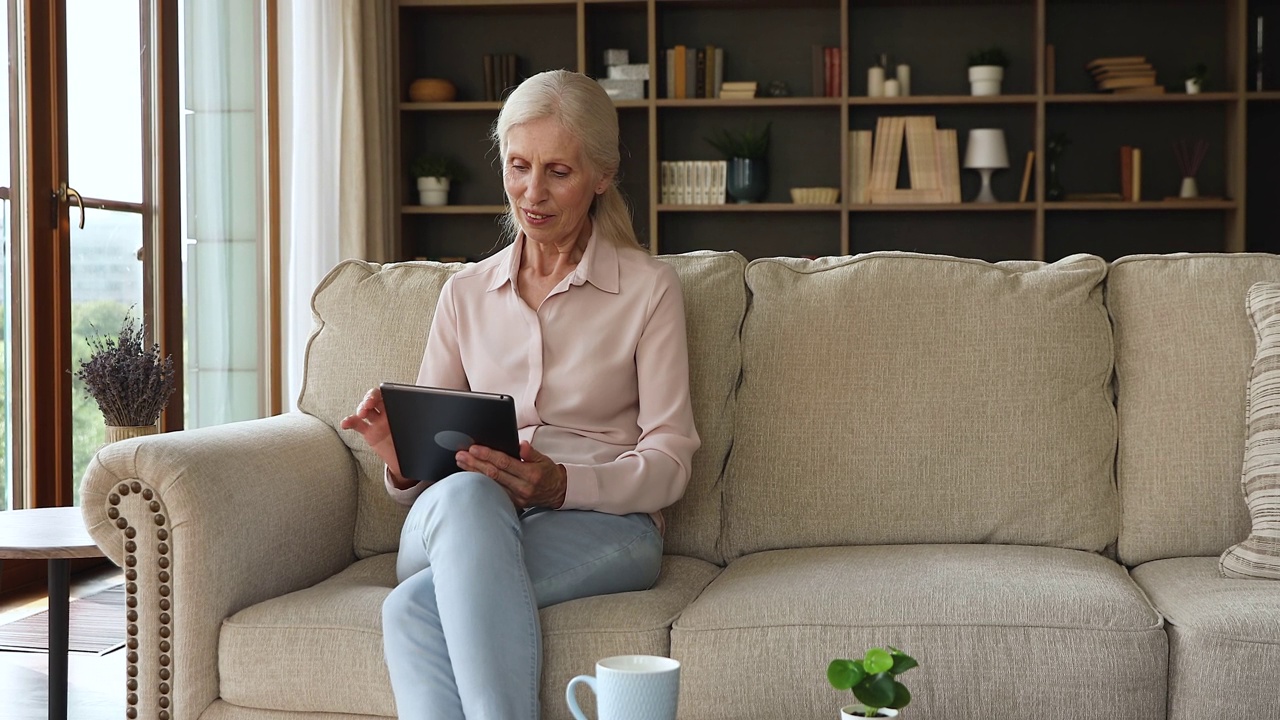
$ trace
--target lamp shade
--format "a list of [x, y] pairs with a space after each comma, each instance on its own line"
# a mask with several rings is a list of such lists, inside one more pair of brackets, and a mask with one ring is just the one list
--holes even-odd
[[970, 129], [964, 163], [964, 167], [968, 169], [1004, 169], [1009, 167], [1009, 162], [1003, 129], [986, 128]]

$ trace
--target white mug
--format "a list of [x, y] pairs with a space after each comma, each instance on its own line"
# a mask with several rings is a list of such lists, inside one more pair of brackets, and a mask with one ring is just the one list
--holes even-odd
[[566, 689], [566, 701], [575, 720], [588, 720], [579, 707], [574, 691], [579, 683], [588, 685], [596, 695], [599, 720], [675, 720], [678, 700], [680, 662], [669, 658], [645, 655], [624, 655], [602, 659], [596, 663], [596, 676], [580, 675], [570, 680]]

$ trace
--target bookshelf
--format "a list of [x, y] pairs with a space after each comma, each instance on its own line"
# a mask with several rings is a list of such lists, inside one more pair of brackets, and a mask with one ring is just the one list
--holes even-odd
[[[395, 185], [401, 189], [398, 237], [402, 258], [461, 256], [478, 258], [494, 251], [503, 199], [498, 162], [486, 136], [501, 103], [484, 101], [482, 54], [511, 52], [521, 56], [521, 75], [561, 66], [604, 77], [603, 49], [626, 48], [633, 63], [649, 63], [651, 78], [659, 78], [661, 50], [679, 44], [725, 48], [725, 79], [787, 83], [791, 96], [734, 100], [657, 98], [660, 82], [650, 81], [646, 99], [617, 102], [624, 149], [620, 183], [633, 206], [637, 234], [657, 253], [736, 249], [749, 257], [780, 255], [836, 255], [891, 249], [1002, 259], [1052, 260], [1081, 251], [1112, 258], [1137, 252], [1280, 252], [1280, 206], [1274, 160], [1280, 153], [1280, 73], [1269, 67], [1263, 92], [1253, 89], [1253, 18], [1265, 15], [1268, 37], [1280, 38], [1280, 0], [983, 0], [396, 0], [390, 51], [397, 74]], [[847, 202], [849, 131], [874, 129], [880, 116], [933, 114], [941, 127], [958, 129], [961, 157], [969, 128], [1000, 127], [1005, 133], [1011, 167], [992, 177], [998, 203], [974, 204], [979, 174], [961, 169], [962, 204], [859, 204]], [[722, 126], [736, 130], [773, 123], [768, 195], [761, 204], [684, 206], [659, 203], [659, 164], [664, 160], [721, 160], [703, 138]], [[1067, 193], [1115, 192], [1119, 185], [1119, 146], [1143, 147], [1143, 196], [1140, 202], [1046, 200], [1045, 139], [1058, 131], [1072, 139], [1057, 168]], [[1090, 58], [1142, 54], [1156, 67], [1165, 95], [1096, 94], [1083, 67]], [[445, 150], [466, 164], [472, 179], [454, 188], [448, 207], [419, 207], [406, 169], [416, 153]], [[970, 97], [966, 73], [968, 52], [994, 44], [1012, 58], [999, 96]], [[1208, 139], [1210, 149], [1196, 179], [1207, 200], [1175, 200], [1180, 179], [1171, 144], [1182, 137]], [[866, 70], [883, 51], [912, 67], [911, 96], [868, 98]], [[840, 47], [842, 63], [839, 97], [810, 97], [812, 45]], [[459, 88], [457, 102], [407, 103], [407, 85], [417, 77], [446, 77]], [[789, 203], [789, 187], [840, 186], [840, 202], [828, 206]], [[1188, 96], [1180, 90], [1182, 69], [1199, 62], [1210, 66], [1205, 92]], [[1017, 203], [1027, 151], [1036, 152], [1028, 201]], [[1055, 49], [1050, 88], [1047, 45]], [[1280, 66], [1280, 52], [1271, 51], [1269, 66]], [[899, 185], [908, 184], [904, 160]]]

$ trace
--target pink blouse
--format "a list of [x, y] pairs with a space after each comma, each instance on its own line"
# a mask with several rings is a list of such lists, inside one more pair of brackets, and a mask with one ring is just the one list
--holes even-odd
[[[566, 468], [568, 481], [563, 509], [590, 509], [618, 515], [644, 511], [655, 515], [681, 497], [689, 480], [692, 456], [700, 444], [691, 409], [685, 317], [681, 287], [674, 271], [639, 248], [624, 248], [592, 235], [578, 267], [555, 287], [535, 312], [521, 299], [516, 287], [524, 236], [500, 252], [451, 276], [442, 290], [416, 382], [423, 385], [506, 394], [514, 397], [520, 438]], [[410, 505], [429, 483], [399, 490], [387, 480], [388, 492], [399, 502]]]

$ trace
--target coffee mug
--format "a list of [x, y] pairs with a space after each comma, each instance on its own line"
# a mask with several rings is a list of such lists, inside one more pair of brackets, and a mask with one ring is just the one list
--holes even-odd
[[678, 700], [680, 662], [669, 658], [645, 655], [625, 655], [601, 659], [595, 666], [596, 676], [582, 675], [574, 677], [566, 687], [566, 701], [575, 720], [588, 720], [579, 707], [574, 691], [579, 683], [587, 685], [596, 694], [599, 720], [675, 720]]

